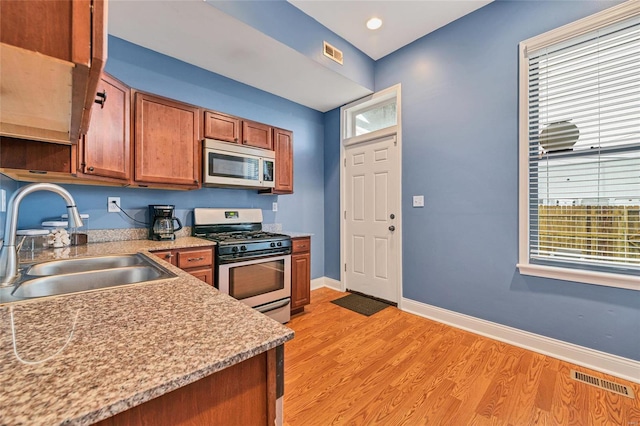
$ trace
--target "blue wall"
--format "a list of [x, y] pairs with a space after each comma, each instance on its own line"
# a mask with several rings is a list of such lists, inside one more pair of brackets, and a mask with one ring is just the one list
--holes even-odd
[[[225, 1], [207, 0], [208, 4], [215, 7], [299, 52], [327, 68], [355, 82], [368, 89], [373, 90], [374, 86], [374, 73], [375, 61], [348, 42], [285, 0], [261, 0]], [[343, 51], [344, 61], [342, 65], [335, 62], [323, 54], [323, 40]]]
[[340, 228], [341, 224], [340, 211], [340, 146], [341, 142], [340, 135], [340, 107], [325, 113], [324, 156], [324, 195], [325, 205], [324, 209], [325, 219], [325, 276], [340, 281]]
[[[378, 61], [375, 78], [377, 91], [398, 83], [402, 84], [403, 166], [403, 296], [410, 299], [640, 361], [640, 292], [606, 287], [521, 276], [516, 267], [518, 242], [518, 42], [612, 6], [611, 2], [498, 1], [478, 10]], [[411, 208], [411, 195], [425, 195], [425, 208]], [[327, 265], [324, 270], [334, 273], [334, 265]], [[333, 132], [325, 129], [325, 136]]]
[[[65, 186], [74, 197], [81, 212], [90, 213], [89, 228], [94, 229], [145, 227], [131, 221], [119, 213], [106, 213], [107, 196], [120, 196], [123, 208], [137, 220], [146, 221], [147, 204], [167, 203], [176, 205], [178, 217], [188, 225], [192, 223], [191, 210], [195, 207], [249, 207], [263, 209], [264, 223], [281, 223], [284, 230], [312, 233], [312, 278], [324, 276], [324, 241], [323, 171], [324, 117], [322, 113], [229, 79], [110, 36], [109, 41], [109, 56], [106, 71], [134, 88], [291, 130], [294, 132], [294, 195], [258, 195], [256, 191], [248, 190], [206, 188], [194, 191], [179, 191], [71, 185]], [[65, 212], [64, 202], [57, 196], [43, 192], [26, 197], [20, 210], [19, 228], [38, 227], [43, 219], [58, 216]], [[270, 210], [273, 201], [278, 201], [279, 211], [275, 213]]]

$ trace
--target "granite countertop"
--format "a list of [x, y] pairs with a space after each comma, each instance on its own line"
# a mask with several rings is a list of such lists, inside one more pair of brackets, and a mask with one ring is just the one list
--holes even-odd
[[[0, 305], [0, 425], [59, 424], [87, 425], [116, 414], [275, 347], [293, 338], [293, 331], [156, 257], [148, 255], [179, 276], [177, 278], [71, 295]], [[74, 256], [143, 252], [175, 248], [210, 246], [211, 242], [190, 237], [170, 242], [158, 242], [142, 240], [93, 244], [77, 247]], [[43, 251], [38, 259], [53, 258]]]
[[282, 231], [281, 233], [289, 236], [292, 238], [310, 237], [314, 234], [311, 233], [299, 232], [286, 231]]

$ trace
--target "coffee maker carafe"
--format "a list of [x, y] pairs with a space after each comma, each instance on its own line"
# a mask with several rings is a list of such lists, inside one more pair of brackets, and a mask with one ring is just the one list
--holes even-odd
[[[149, 216], [150, 220], [149, 239], [154, 240], [174, 240], [176, 235], [173, 233], [183, 228], [179, 219], [174, 216], [175, 205], [149, 205]], [[177, 222], [177, 228], [174, 227], [174, 221]]]

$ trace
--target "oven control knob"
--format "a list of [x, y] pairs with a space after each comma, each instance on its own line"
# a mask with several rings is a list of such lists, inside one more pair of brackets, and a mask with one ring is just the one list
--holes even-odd
[[271, 242], [270, 244], [270, 248], [271, 246], [272, 248], [276, 246], [277, 245], [273, 242]]
[[241, 252], [242, 251], [246, 251], [247, 250], [246, 245], [245, 247], [244, 245], [240, 247]]
[[280, 247], [282, 246], [282, 242], [277, 242], [277, 246]]
[[234, 252], [238, 252], [238, 247], [234, 247], [236, 246], [232, 247], [232, 251]]

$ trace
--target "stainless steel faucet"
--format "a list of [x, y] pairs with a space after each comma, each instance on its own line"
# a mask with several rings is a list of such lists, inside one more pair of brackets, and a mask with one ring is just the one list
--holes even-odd
[[69, 223], [69, 227], [78, 227], [83, 226], [83, 224], [73, 198], [69, 192], [63, 188], [55, 184], [49, 183], [34, 183], [18, 189], [12, 196], [9, 201], [4, 234], [4, 242], [0, 252], [0, 287], [10, 285], [18, 272], [18, 257], [16, 245], [16, 237], [18, 218], [18, 212], [20, 204], [24, 197], [34, 192], [45, 190], [53, 192], [59, 195], [65, 200], [67, 207]]

